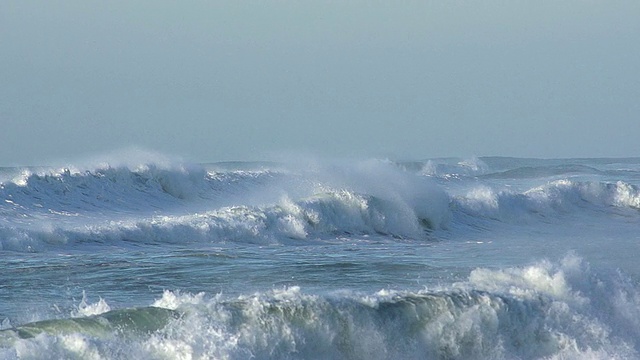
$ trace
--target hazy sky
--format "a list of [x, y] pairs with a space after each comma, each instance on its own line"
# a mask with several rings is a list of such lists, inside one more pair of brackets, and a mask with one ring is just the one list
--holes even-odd
[[3, 0], [0, 4], [0, 165], [39, 164], [136, 146], [197, 161], [258, 160], [278, 153], [299, 152], [330, 156], [411, 158], [483, 155], [545, 157], [640, 156], [640, 1], [359, 1], [187, 1]]

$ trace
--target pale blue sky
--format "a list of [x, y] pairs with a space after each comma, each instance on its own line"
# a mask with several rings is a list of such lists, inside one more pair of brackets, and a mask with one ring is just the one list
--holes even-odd
[[331, 157], [384, 157], [412, 159], [446, 156], [492, 155], [546, 157], [640, 156], [640, 1], [422, 1], [418, 2], [340, 1], [114, 1], [80, 0], [54, 1], [4, 0], [0, 6], [0, 165], [42, 164], [136, 146], [196, 161], [257, 160], [284, 153], [307, 153]]

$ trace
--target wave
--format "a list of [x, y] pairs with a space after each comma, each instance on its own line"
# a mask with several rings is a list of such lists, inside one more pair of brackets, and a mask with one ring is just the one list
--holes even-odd
[[413, 291], [380, 291], [370, 295], [340, 292], [329, 294], [309, 294], [295, 287], [229, 298], [219, 295], [208, 297], [204, 294], [184, 294], [168, 291], [149, 307], [111, 311], [87, 317], [41, 321], [0, 331], [0, 355], [4, 358], [130, 358], [323, 359], [424, 359], [469, 359], [523, 358], [572, 359], [637, 358], [640, 344], [640, 291], [622, 275], [595, 273], [589, 265], [574, 255], [570, 255], [556, 265], [545, 261], [519, 268], [473, 270], [467, 281], [441, 289]]
[[[523, 220], [553, 219], [566, 214], [595, 214], [608, 213], [635, 216], [640, 208], [640, 188], [627, 182], [582, 181], [566, 179], [556, 180], [522, 191], [491, 187], [477, 180], [456, 183], [457, 190], [451, 190], [448, 182], [437, 184], [429, 176], [400, 168], [398, 164], [386, 161], [367, 161], [361, 163], [318, 165], [308, 168], [289, 168], [279, 164], [277, 170], [262, 167], [245, 170], [233, 170], [176, 163], [150, 163], [113, 167], [107, 164], [85, 168], [25, 170], [0, 184], [0, 249], [19, 251], [43, 251], [52, 247], [69, 246], [86, 243], [136, 243], [140, 244], [206, 242], [285, 243], [303, 240], [334, 238], [342, 234], [382, 235], [407, 239], [430, 239], [435, 232], [456, 230], [458, 224], [474, 224], [481, 221], [519, 222]], [[487, 167], [477, 159], [455, 165], [484, 173]]]
[[593, 167], [584, 165], [564, 164], [560, 165], [543, 166], [531, 167], [522, 167], [491, 173], [480, 175], [484, 178], [497, 179], [509, 179], [532, 178], [538, 178], [560, 176], [566, 176], [578, 174], [593, 174], [598, 175], [603, 173], [603, 172]]
[[215, 199], [222, 193], [231, 194], [264, 184], [278, 174], [267, 171], [236, 171], [229, 173], [209, 172], [199, 166], [178, 164], [167, 166], [152, 163], [139, 165], [133, 168], [104, 166], [88, 170], [68, 168], [46, 170], [35, 173], [28, 169], [24, 170], [11, 180], [0, 183], [0, 195], [8, 204], [26, 211], [37, 212], [65, 209], [78, 212], [99, 210], [104, 211], [141, 211], [166, 210], [190, 201]]
[[400, 166], [405, 169], [415, 171], [422, 175], [447, 179], [451, 179], [467, 177], [473, 177], [482, 175], [490, 171], [489, 166], [481, 159], [477, 157], [473, 157], [468, 159], [455, 159], [451, 158], [428, 160], [426, 162], [400, 163]]
[[613, 183], [604, 182], [574, 181], [564, 179], [550, 182], [542, 186], [536, 187], [523, 192], [517, 192], [505, 190], [497, 190], [484, 186], [475, 187], [463, 194], [454, 197], [452, 203], [459, 212], [477, 218], [489, 218], [502, 221], [522, 220], [524, 218], [550, 218], [565, 214], [587, 214], [591, 211], [608, 212], [623, 214], [637, 215], [637, 211], [640, 207], [640, 188], [634, 185], [620, 181]]
[[[411, 208], [405, 203], [357, 194], [344, 190], [319, 194], [296, 201], [285, 198], [277, 205], [265, 207], [233, 206], [200, 213], [192, 213], [184, 215], [161, 215], [140, 219], [111, 220], [103, 224], [87, 224], [71, 227], [54, 226], [44, 229], [26, 229], [15, 227], [0, 228], [0, 236], [4, 250], [36, 251], [45, 249], [49, 246], [70, 245], [84, 243], [115, 243], [124, 241], [145, 244], [158, 243], [219, 242], [269, 243], [290, 240], [299, 240], [354, 233], [391, 235], [391, 236], [420, 238], [424, 232], [435, 228], [446, 222], [448, 203], [433, 207], [428, 204]], [[442, 213], [438, 213], [438, 208], [447, 209]]]
[[301, 239], [347, 233], [382, 234], [400, 237], [419, 237], [426, 230], [435, 229], [447, 223], [449, 197], [427, 179], [404, 173], [384, 162], [361, 163], [357, 168], [333, 165], [320, 170], [234, 170], [217, 171], [198, 166], [143, 164], [131, 168], [104, 166], [83, 170], [66, 168], [37, 173], [26, 171], [12, 180], [0, 184], [0, 196], [5, 200], [0, 205], [0, 247], [5, 250], [38, 251], [51, 246], [84, 243], [107, 243], [120, 241], [144, 243], [197, 241], [267, 243], [284, 239]]
[[456, 159], [450, 158], [429, 160], [421, 162], [410, 162], [398, 163], [402, 168], [428, 176], [445, 179], [473, 178], [486, 179], [531, 179], [586, 176], [632, 176], [637, 177], [640, 158], [605, 158], [547, 159], [496, 157], [473, 157], [469, 159]]
[[172, 310], [154, 307], [144, 307], [109, 311], [96, 315], [62, 319], [44, 320], [26, 324], [13, 328], [1, 330], [0, 343], [10, 343], [20, 339], [31, 339], [43, 334], [67, 335], [79, 333], [98, 338], [112, 337], [116, 334], [125, 334], [128, 338], [134, 335], [141, 336], [160, 330], [166, 326], [170, 320], [178, 318], [179, 314]]

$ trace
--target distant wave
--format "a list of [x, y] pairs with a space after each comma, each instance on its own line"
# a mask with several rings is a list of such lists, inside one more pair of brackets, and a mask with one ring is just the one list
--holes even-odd
[[555, 176], [565, 176], [575, 174], [602, 174], [603, 172], [593, 167], [582, 165], [555, 165], [551, 166], [523, 167], [480, 175], [485, 178], [504, 179], [535, 178], [539, 178]]
[[447, 179], [447, 178], [476, 177], [482, 179], [521, 179], [571, 177], [578, 175], [640, 175], [640, 158], [625, 158], [567, 159], [529, 159], [502, 157], [475, 157], [468, 159], [453, 159], [449, 158], [429, 160], [422, 162], [411, 162], [399, 163], [401, 167], [424, 175]]
[[[207, 241], [222, 242], [227, 241], [257, 243], [281, 242], [281, 239], [302, 239], [349, 233], [382, 234], [403, 237], [420, 237], [423, 231], [436, 228], [446, 221], [448, 208], [446, 202], [432, 208], [427, 204], [413, 208], [404, 203], [356, 194], [345, 190], [319, 194], [296, 201], [284, 199], [277, 205], [265, 207], [233, 206], [204, 212], [179, 215], [157, 215], [149, 217], [117, 220], [74, 226], [54, 226], [43, 229], [28, 229], [11, 226], [0, 227], [0, 235], [5, 249], [18, 250], [38, 250], [49, 245], [57, 245], [83, 243], [111, 243], [121, 241], [145, 243], [178, 243]], [[438, 207], [444, 207], [443, 213], [438, 213]]]
[[121, 241], [148, 243], [160, 242], [229, 241], [268, 243], [280, 238], [301, 239], [332, 234], [357, 233], [377, 233], [403, 237], [417, 237], [426, 229], [437, 229], [448, 221], [448, 197], [427, 179], [403, 173], [385, 163], [373, 163], [355, 169], [343, 166], [333, 167], [320, 171], [293, 172], [261, 170], [254, 171], [236, 170], [219, 172], [194, 166], [145, 164], [131, 168], [103, 166], [82, 170], [63, 169], [34, 172], [26, 170], [11, 180], [0, 183], [0, 196], [5, 200], [0, 205], [0, 248], [7, 250], [36, 251], [52, 246], [82, 243], [107, 243]]
[[429, 160], [425, 162], [401, 163], [400, 165], [408, 169], [418, 170], [419, 173], [423, 175], [447, 178], [452, 178], [476, 176], [482, 175], [490, 171], [489, 166], [479, 158], [474, 157], [469, 159], [451, 159]]
[[274, 173], [266, 171], [237, 171], [230, 173], [207, 172], [203, 167], [177, 164], [170, 167], [165, 167], [152, 163], [139, 165], [134, 168], [106, 166], [88, 170], [82, 170], [66, 168], [54, 170], [46, 170], [35, 173], [28, 169], [23, 171], [11, 180], [0, 183], [0, 196], [8, 203], [26, 210], [38, 212], [44, 209], [71, 211], [145, 211], [170, 208], [188, 201], [205, 200], [215, 200], [221, 193], [225, 196], [255, 187], [273, 177]]
[[[494, 189], [480, 183], [469, 182], [464, 190], [449, 194], [444, 189], [446, 184], [437, 185], [421, 173], [404, 169], [393, 162], [371, 161], [354, 164], [342, 164], [306, 169], [289, 169], [217, 170], [177, 163], [161, 164], [152, 163], [117, 167], [102, 165], [80, 169], [23, 170], [0, 184], [0, 249], [20, 251], [43, 251], [50, 247], [69, 246], [84, 243], [166, 243], [219, 242], [268, 243], [332, 238], [341, 234], [382, 234], [400, 238], [423, 239], [433, 232], [451, 228], [451, 224], [492, 220], [511, 222], [526, 219], [553, 218], [559, 215], [633, 211], [627, 215], [635, 216], [640, 208], [640, 188], [625, 182], [580, 181], [569, 178], [554, 181], [520, 192], [504, 189]], [[453, 166], [485, 173], [488, 167], [479, 160], [457, 163]], [[594, 171], [586, 167], [567, 167], [558, 171]], [[521, 173], [523, 168], [513, 170]]]
[[628, 209], [635, 210], [640, 209], [640, 189], [636, 186], [620, 181], [614, 183], [573, 181], [565, 179], [550, 182], [542, 186], [536, 187], [521, 193], [502, 190], [497, 191], [485, 186], [474, 187], [465, 194], [453, 197], [453, 204], [460, 212], [480, 218], [489, 218], [506, 221], [528, 217], [554, 217], [562, 214], [595, 211], [616, 211]]
[[424, 359], [460, 359], [533, 358], [566, 359], [637, 358], [640, 344], [640, 291], [620, 274], [597, 274], [577, 256], [570, 255], [557, 264], [542, 262], [519, 268], [474, 270], [467, 281], [441, 289], [414, 291], [383, 291], [373, 294], [340, 293], [317, 295], [307, 293], [296, 287], [228, 298], [222, 295], [182, 294], [168, 291], [150, 307], [116, 310], [86, 317], [47, 320], [13, 327], [0, 331], [0, 356], [7, 358], [77, 357], [82, 358], [138, 358], [313, 359]]

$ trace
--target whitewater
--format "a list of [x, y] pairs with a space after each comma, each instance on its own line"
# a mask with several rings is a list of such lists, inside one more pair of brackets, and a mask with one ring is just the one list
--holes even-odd
[[53, 167], [0, 167], [0, 359], [568, 359], [640, 359], [640, 158], [584, 159], [528, 159], [499, 157], [426, 159], [422, 161], [290, 159], [285, 161], [195, 164], [154, 154], [129, 154]]

